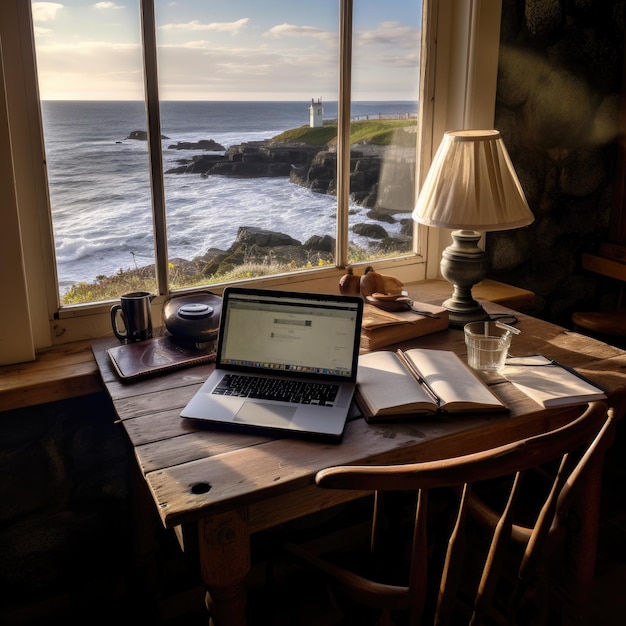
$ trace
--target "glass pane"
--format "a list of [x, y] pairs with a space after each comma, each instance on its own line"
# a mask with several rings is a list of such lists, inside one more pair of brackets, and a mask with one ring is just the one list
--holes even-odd
[[139, 23], [139, 4], [137, 0], [128, 0], [122, 4], [76, 0], [62, 3], [32, 3], [35, 39], [58, 279], [61, 301], [66, 304], [120, 297], [122, 293], [138, 290], [155, 291], [151, 198], [145, 127], [144, 88]]
[[351, 127], [351, 163], [349, 225], [350, 237], [359, 244], [349, 248], [350, 262], [356, 262], [411, 253], [413, 225], [410, 214], [414, 206], [418, 96], [419, 91], [422, 0], [394, 0], [383, 2], [375, 0], [359, 0], [354, 2]]
[[[171, 287], [256, 276], [333, 263], [336, 222], [336, 197], [325, 193], [317, 193], [295, 182], [296, 176], [307, 170], [312, 158], [328, 140], [336, 137], [336, 129], [324, 133], [309, 127], [311, 101], [322, 97], [326, 116], [336, 118], [338, 73], [338, 0], [319, 0], [314, 6], [307, 0], [276, 0], [269, 2], [242, 0], [196, 2], [188, 0], [171, 3], [159, 0], [156, 5], [162, 133], [168, 138], [163, 143]], [[282, 143], [270, 141], [286, 131], [288, 135]], [[335, 178], [334, 169], [326, 177]]]

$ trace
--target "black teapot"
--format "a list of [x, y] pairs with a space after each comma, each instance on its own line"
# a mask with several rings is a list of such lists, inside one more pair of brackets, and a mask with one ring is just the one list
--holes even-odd
[[202, 348], [204, 344], [215, 340], [218, 332], [223, 298], [209, 291], [171, 297], [163, 305], [163, 319], [165, 327], [171, 335], [174, 342], [182, 346]]

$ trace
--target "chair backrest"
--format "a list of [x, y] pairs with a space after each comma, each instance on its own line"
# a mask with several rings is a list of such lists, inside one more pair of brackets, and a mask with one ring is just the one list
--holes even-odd
[[626, 246], [618, 244], [602, 243], [600, 246], [598, 255], [587, 253], [582, 253], [582, 265], [584, 269], [604, 276], [612, 278], [623, 283], [626, 282]]
[[[468, 533], [468, 526], [481, 529], [477, 536], [488, 536], [486, 554], [479, 567], [478, 581], [467, 603], [469, 624], [482, 624], [494, 609], [495, 599], [502, 600], [502, 592], [495, 586], [504, 571], [504, 552], [520, 542], [520, 556], [516, 569], [516, 580], [507, 611], [511, 623], [540, 623], [535, 615], [530, 622], [520, 622], [514, 617], [529, 609], [529, 599], [542, 596], [546, 583], [546, 565], [557, 561], [557, 550], [567, 536], [567, 521], [573, 507], [582, 499], [577, 527], [583, 534], [577, 538], [580, 555], [570, 548], [568, 554], [581, 559], [571, 569], [576, 600], [581, 600], [593, 574], [603, 453], [610, 444], [614, 435], [613, 414], [601, 401], [586, 405], [578, 418], [557, 429], [482, 452], [429, 462], [391, 466], [344, 466], [327, 468], [317, 474], [316, 483], [323, 488], [375, 491], [375, 516], [372, 532], [372, 546], [378, 545], [384, 513], [384, 495], [389, 492], [417, 491], [408, 581], [404, 586], [380, 585], [330, 566], [326, 571], [359, 601], [390, 611], [397, 608], [409, 609], [409, 624], [429, 623], [448, 624], [463, 585], [467, 582], [466, 561], [474, 541]], [[445, 494], [455, 494], [454, 514], [441, 565], [434, 564], [431, 559], [436, 540], [433, 536], [432, 520], [427, 524], [428, 503], [441, 488]], [[539, 504], [537, 516], [531, 522], [517, 523], [517, 514], [528, 513], [527, 503], [522, 500], [522, 477], [540, 467], [542, 480], [549, 475], [549, 488]], [[494, 483], [507, 476], [512, 477], [502, 506], [497, 509], [479, 496], [479, 484]], [[428, 591], [433, 575], [437, 578], [437, 598], [433, 601]], [[556, 472], [546, 472], [545, 465], [555, 465]], [[533, 487], [534, 496], [540, 492]]]
[[624, 296], [626, 281], [626, 246], [620, 244], [602, 243], [599, 249], [599, 254], [582, 253], [582, 266], [586, 270], [607, 278], [612, 282], [617, 281], [618, 290], [615, 308], [608, 310], [604, 306], [599, 310], [574, 311], [571, 318], [575, 329], [579, 330], [588, 331], [602, 337], [626, 337], [626, 312], [623, 308], [624, 304]]

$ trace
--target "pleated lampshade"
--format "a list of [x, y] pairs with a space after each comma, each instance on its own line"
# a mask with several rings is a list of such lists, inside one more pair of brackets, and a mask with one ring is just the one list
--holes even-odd
[[522, 227], [532, 223], [534, 219], [499, 131], [495, 130], [464, 130], [446, 132], [436, 153], [412, 214], [414, 220], [425, 225], [456, 229], [469, 229], [479, 231], [507, 230]]

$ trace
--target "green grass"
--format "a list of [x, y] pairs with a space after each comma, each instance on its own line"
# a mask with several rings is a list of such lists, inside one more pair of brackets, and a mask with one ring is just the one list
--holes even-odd
[[316, 128], [312, 128], [308, 126], [304, 126], [286, 131], [272, 138], [272, 141], [283, 142], [287, 143], [292, 142], [299, 142], [319, 146], [323, 146], [336, 141], [337, 131], [337, 124]]
[[[62, 298], [62, 305], [69, 305], [113, 299], [118, 299], [121, 294], [136, 291], [146, 291], [154, 293], [156, 282], [151, 269], [135, 268], [137, 269], [120, 270], [112, 276], [100, 276], [92, 283], [80, 282], [72, 286]], [[174, 264], [169, 265], [170, 288], [174, 290], [179, 288], [204, 287], [216, 284], [246, 280], [253, 278], [327, 266], [332, 267], [333, 261], [320, 261], [314, 266], [311, 262], [299, 267], [295, 262], [285, 263], [245, 263], [227, 272], [222, 272], [209, 277], [184, 273]], [[364, 250], [351, 244], [349, 250], [350, 263], [359, 263], [375, 258]]]
[[[136, 291], [146, 291], [154, 293], [156, 282], [150, 271], [140, 268], [136, 269], [120, 270], [112, 276], [99, 276], [93, 283], [81, 282], [74, 284], [61, 299], [63, 305], [70, 305], [102, 300], [117, 299], [121, 294]], [[320, 260], [315, 266], [310, 262], [299, 267], [295, 262], [285, 263], [245, 263], [227, 272], [221, 272], [209, 277], [198, 275], [183, 274], [175, 265], [170, 264], [169, 270], [170, 288], [173, 289], [197, 287], [239, 281], [259, 277], [286, 273], [318, 267], [333, 266], [333, 262]], [[351, 245], [351, 262], [357, 262], [365, 259], [367, 255], [364, 251]]]
[[[408, 145], [411, 140], [415, 144], [415, 133], [398, 132], [406, 128], [414, 128], [416, 124], [416, 119], [408, 120], [368, 120], [351, 122], [350, 143], [366, 143], [376, 145]], [[319, 128], [312, 128], [308, 126], [304, 126], [289, 130], [276, 136], [271, 140], [279, 142], [300, 142], [315, 145], [327, 145], [336, 143], [337, 137], [337, 123], [325, 125]]]

